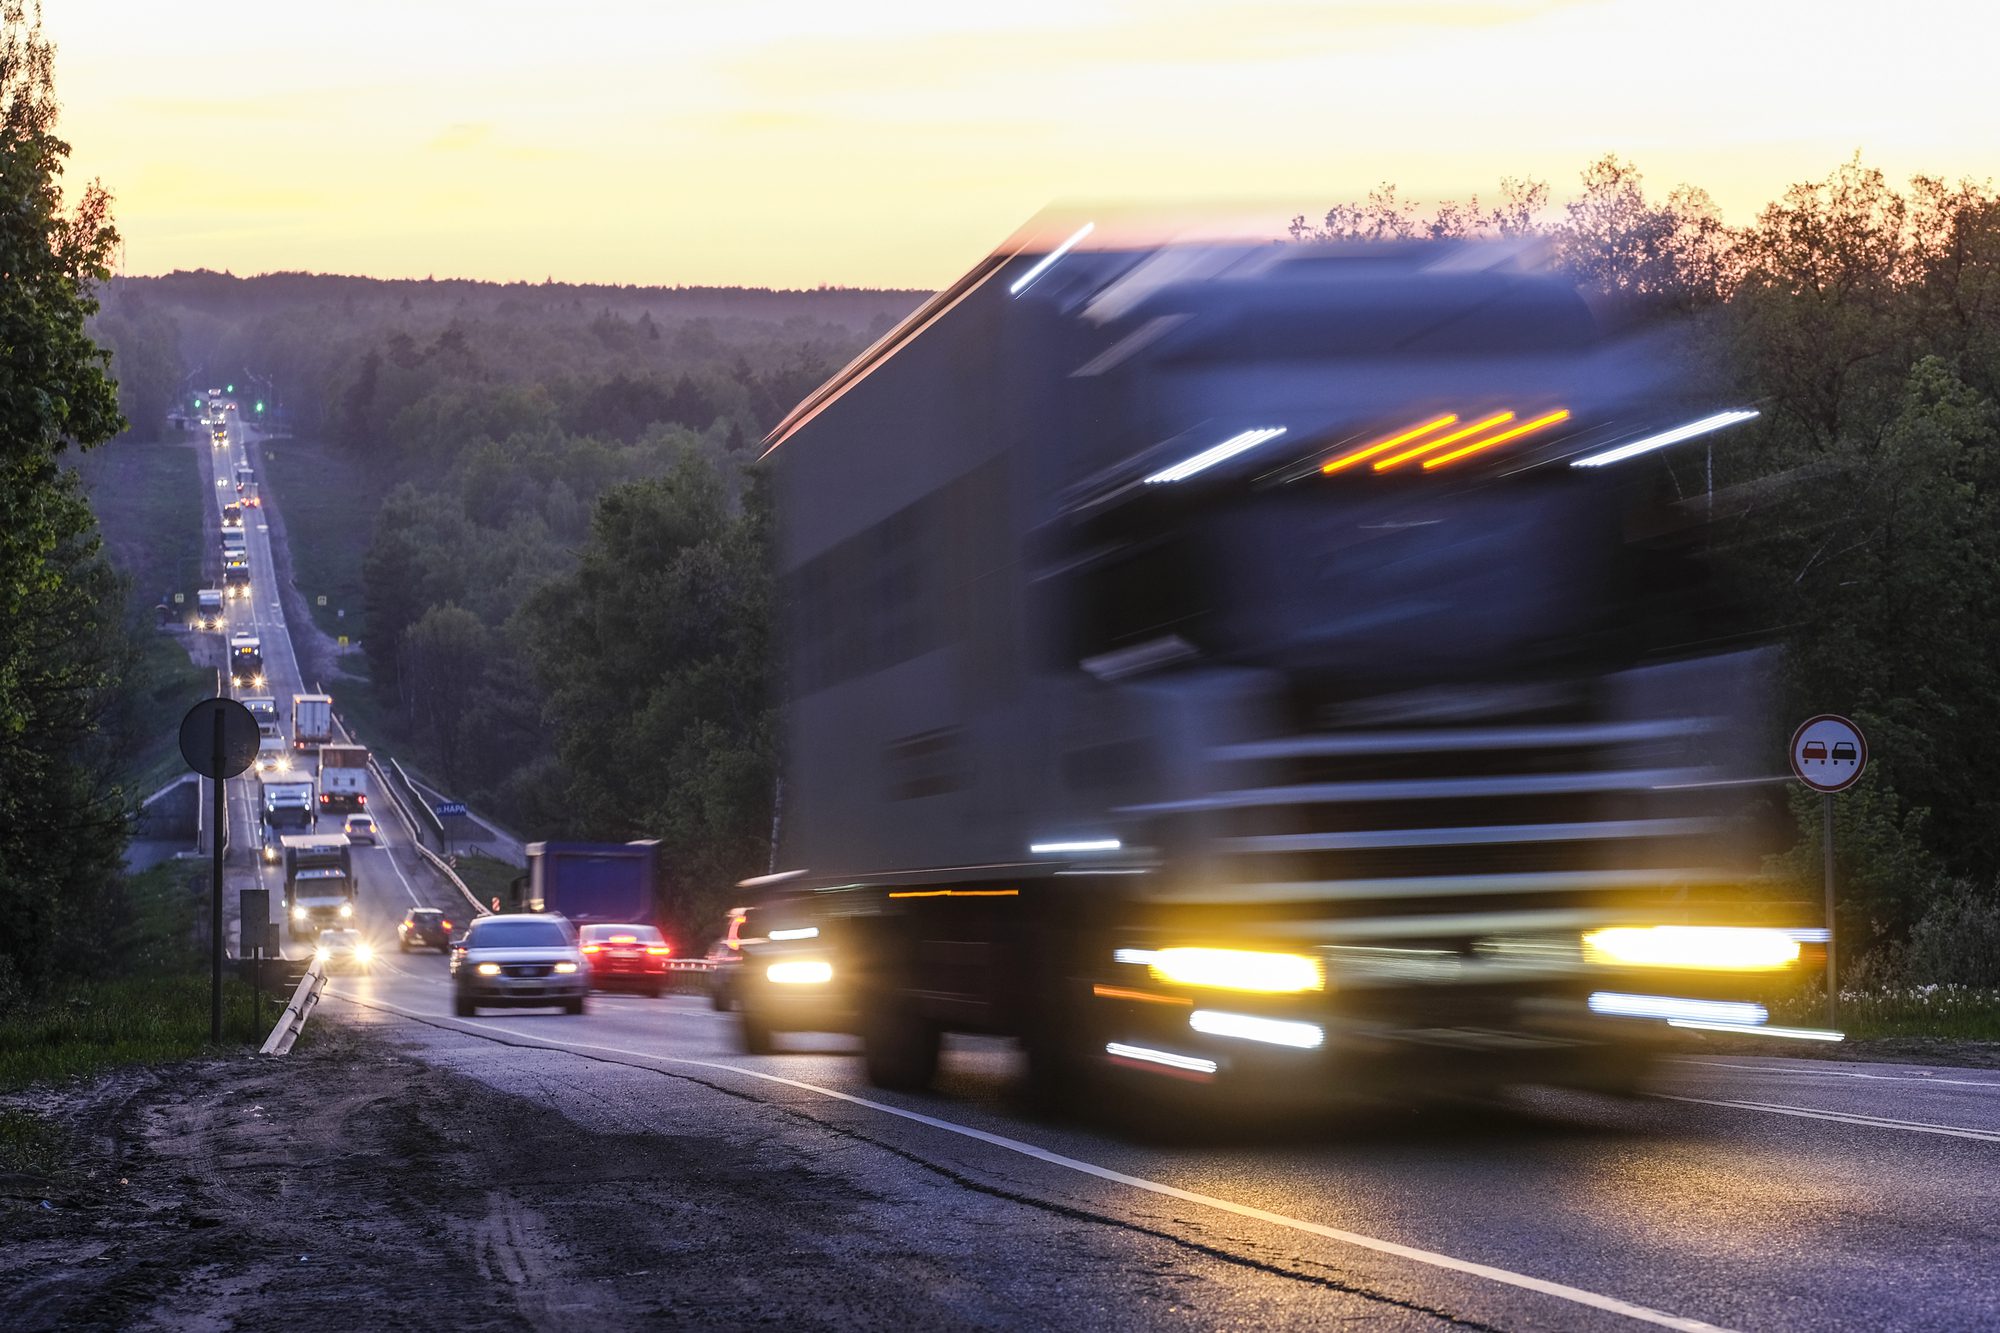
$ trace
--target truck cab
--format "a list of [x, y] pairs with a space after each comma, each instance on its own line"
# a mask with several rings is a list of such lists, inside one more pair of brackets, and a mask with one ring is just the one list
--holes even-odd
[[284, 869], [284, 914], [293, 939], [314, 938], [321, 930], [349, 925], [356, 918], [356, 891], [353, 877], [350, 841], [344, 833], [336, 834], [284, 835], [281, 840]]
[[229, 667], [232, 688], [263, 688], [267, 683], [259, 636], [243, 633], [231, 637]]
[[243, 526], [242, 509], [239, 503], [231, 502], [223, 506], [221, 522], [225, 530], [233, 529], [240, 532]]

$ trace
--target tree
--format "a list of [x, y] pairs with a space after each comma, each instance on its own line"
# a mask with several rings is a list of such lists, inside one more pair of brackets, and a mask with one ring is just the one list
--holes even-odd
[[0, 0], [0, 343], [8, 352], [0, 361], [0, 920], [0, 991], [44, 984], [57, 966], [60, 904], [115, 877], [123, 851], [120, 793], [103, 790], [81, 759], [109, 684], [109, 664], [98, 649], [119, 602], [102, 600], [106, 580], [92, 518], [73, 472], [61, 466], [65, 450], [104, 442], [123, 428], [114, 385], [106, 373], [109, 354], [90, 341], [85, 322], [97, 310], [91, 288], [107, 279], [116, 240], [105, 192], [93, 183], [66, 212], [59, 180], [70, 147], [56, 135], [52, 48], [22, 0]]

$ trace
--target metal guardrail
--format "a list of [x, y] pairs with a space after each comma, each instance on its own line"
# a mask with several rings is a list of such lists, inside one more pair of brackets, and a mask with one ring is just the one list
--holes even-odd
[[491, 915], [490, 910], [479, 902], [469, 888], [444, 859], [421, 845], [413, 843], [417, 852], [458, 891], [476, 916]]
[[[415, 796], [418, 792], [417, 785], [397, 761], [392, 758], [390, 764], [404, 788]], [[427, 802], [419, 800], [418, 804], [422, 806], [427, 817], [435, 829], [440, 840], [444, 838], [444, 827], [440, 818]]]
[[286, 1007], [260, 1051], [264, 1055], [286, 1055], [300, 1034], [311, 1011], [316, 1007], [327, 980], [324, 964], [316, 958], [310, 965]]
[[[475, 916], [490, 914], [487, 908], [480, 903], [463, 881], [442, 858], [423, 845], [412, 813], [371, 753], [369, 761], [369, 768], [378, 788], [387, 798], [408, 832], [413, 848], [458, 891]], [[392, 759], [389, 764], [401, 774], [400, 766]]]

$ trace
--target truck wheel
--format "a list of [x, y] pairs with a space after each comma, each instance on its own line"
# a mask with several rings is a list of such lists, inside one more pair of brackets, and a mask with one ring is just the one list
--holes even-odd
[[745, 1003], [741, 1008], [739, 1035], [740, 1046], [745, 1054], [756, 1055], [768, 1055], [775, 1052], [774, 1033], [768, 1022], [752, 1005]]
[[476, 1016], [476, 1006], [469, 997], [460, 995], [454, 998], [454, 1015], [461, 1018], [470, 1018]]
[[865, 1069], [870, 1082], [885, 1089], [911, 1091], [927, 1089], [937, 1074], [942, 1035], [934, 1024], [912, 1013], [888, 997], [872, 999], [864, 1008], [860, 1022]]
[[709, 999], [712, 1011], [725, 1012], [729, 1010], [731, 1006], [727, 994], [718, 986], [712, 985], [709, 989]]

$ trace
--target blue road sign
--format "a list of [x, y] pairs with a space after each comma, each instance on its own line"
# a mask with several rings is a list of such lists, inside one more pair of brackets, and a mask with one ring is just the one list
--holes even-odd
[[435, 812], [439, 817], [452, 816], [462, 816], [466, 814], [466, 807], [463, 803], [455, 802], [441, 802], [434, 807]]

